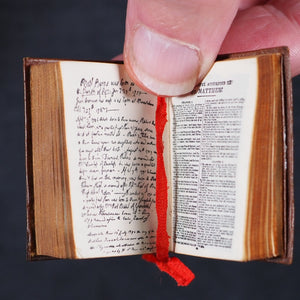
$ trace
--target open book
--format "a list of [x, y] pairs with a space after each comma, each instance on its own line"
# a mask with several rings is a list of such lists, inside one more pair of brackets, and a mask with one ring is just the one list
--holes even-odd
[[[28, 259], [51, 257], [60, 258], [87, 258], [132, 255], [155, 252], [156, 229], [157, 225], [155, 207], [156, 159], [155, 115], [157, 97], [143, 91], [131, 81], [121, 63], [86, 62], [27, 58], [24, 62], [25, 85], [28, 246]], [[292, 108], [287, 50], [283, 47], [255, 52], [220, 57], [200, 85], [189, 94], [182, 97], [167, 98], [168, 110], [168, 121], [164, 134], [164, 159], [167, 172], [169, 200], [167, 226], [170, 239], [170, 251], [196, 256], [242, 261], [273, 258], [281, 262], [290, 263], [292, 259], [293, 237], [293, 163]]]

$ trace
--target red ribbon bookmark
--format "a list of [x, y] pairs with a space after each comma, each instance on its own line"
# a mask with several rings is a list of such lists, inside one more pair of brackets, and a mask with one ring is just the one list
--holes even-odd
[[145, 254], [141, 257], [149, 262], [155, 263], [160, 270], [167, 273], [176, 280], [178, 286], [187, 286], [195, 277], [192, 271], [186, 266], [176, 257], [169, 257], [169, 237], [167, 231], [167, 217], [168, 195], [168, 187], [163, 155], [164, 146], [162, 137], [167, 120], [167, 107], [165, 97], [157, 97], [157, 105], [155, 121], [156, 133], [157, 166], [156, 177], [156, 208], [158, 223], [156, 238], [156, 254]]

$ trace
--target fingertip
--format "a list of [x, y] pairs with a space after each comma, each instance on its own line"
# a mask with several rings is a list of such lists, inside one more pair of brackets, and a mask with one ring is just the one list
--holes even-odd
[[160, 34], [140, 24], [136, 29], [134, 33], [130, 44], [126, 45], [124, 51], [125, 64], [132, 77], [141, 84], [145, 88], [155, 94], [160, 95], [179, 95], [184, 94], [192, 90], [196, 83], [200, 72], [200, 64], [201, 56], [199, 50], [195, 47]]
[[111, 59], [113, 61], [123, 61], [123, 54], [120, 54], [116, 56]]

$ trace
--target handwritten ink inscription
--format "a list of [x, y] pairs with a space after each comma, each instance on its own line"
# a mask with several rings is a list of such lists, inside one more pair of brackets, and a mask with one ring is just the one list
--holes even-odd
[[90, 251], [96, 251], [104, 256], [132, 253], [151, 252], [155, 246], [155, 230], [152, 212], [155, 208], [156, 151], [155, 146], [155, 126], [154, 119], [155, 107], [153, 99], [142, 91], [131, 81], [123, 79], [115, 81], [102, 80], [98, 78], [82, 78], [76, 91], [76, 99], [73, 109], [76, 121], [76, 140], [78, 151], [78, 165], [79, 173], [78, 177], [81, 193], [81, 217], [87, 229], [87, 239]]

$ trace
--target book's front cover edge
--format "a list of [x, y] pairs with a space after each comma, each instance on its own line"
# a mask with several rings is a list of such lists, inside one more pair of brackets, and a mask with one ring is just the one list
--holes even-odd
[[32, 260], [36, 253], [35, 248], [35, 242], [34, 219], [33, 194], [32, 169], [32, 158], [31, 135], [31, 125], [30, 102], [30, 76], [29, 63], [26, 57], [23, 61], [24, 92], [24, 99], [25, 135], [25, 153], [26, 191], [26, 243], [26, 257], [28, 261]]
[[30, 88], [30, 66], [31, 64], [29, 60], [25, 58], [23, 61], [24, 90], [24, 101], [25, 133], [25, 161], [26, 183], [26, 221], [27, 225], [26, 230], [27, 230], [26, 235], [27, 240], [26, 251], [26, 257], [28, 261], [33, 260], [36, 255], [35, 231], [34, 226], [34, 217], [33, 188], [32, 149], [31, 121]]
[[287, 257], [286, 262], [291, 265], [293, 258], [294, 236], [294, 216], [295, 212], [294, 201], [294, 146], [293, 123], [293, 103], [292, 84], [292, 80], [290, 68], [289, 55], [284, 56], [285, 72], [286, 75], [285, 80], [285, 87], [286, 107], [287, 131], [287, 194], [288, 199], [287, 204], [287, 229], [288, 233], [287, 248]]

